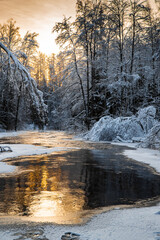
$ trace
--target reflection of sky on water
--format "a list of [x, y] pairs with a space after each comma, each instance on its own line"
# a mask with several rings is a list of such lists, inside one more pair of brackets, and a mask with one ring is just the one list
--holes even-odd
[[4, 215], [15, 216], [25, 216], [37, 221], [48, 221], [60, 224], [72, 224], [81, 223], [85, 216], [89, 216], [92, 211], [100, 207], [131, 204], [141, 200], [154, 197], [160, 195], [160, 177], [152, 174], [150, 169], [142, 164], [128, 159], [121, 154], [125, 147], [115, 146], [109, 144], [95, 143], [88, 143], [72, 139], [72, 135], [68, 135], [63, 132], [51, 132], [29, 132], [14, 138], [0, 139], [0, 143], [17, 143], [32, 144], [50, 147], [72, 148], [82, 148], [78, 150], [63, 151], [51, 154], [47, 156], [39, 156], [21, 157], [7, 161], [19, 167], [22, 173], [16, 176], [4, 177], [0, 177], [0, 216]]
[[114, 152], [111, 147], [107, 150], [73, 150], [69, 152], [62, 152], [56, 153], [46, 156], [38, 156], [22, 157], [14, 160], [14, 164], [22, 170], [28, 169], [18, 176], [5, 178], [0, 178], [0, 211], [1, 215], [5, 214], [14, 215], [29, 216], [33, 218], [64, 224], [64, 223], [73, 224], [79, 223], [83, 221], [83, 217], [87, 211], [101, 207], [124, 204], [132, 204], [140, 200], [153, 197], [160, 195], [160, 177], [153, 175], [149, 168], [145, 167], [141, 164], [133, 161], [129, 161], [126, 157], [118, 154], [118, 147]]
[[80, 217], [81, 212], [83, 209], [84, 201], [83, 196], [84, 196], [83, 192], [79, 192], [80, 196], [76, 197], [78, 196], [71, 194], [67, 188], [64, 192], [63, 189], [61, 192], [57, 191], [53, 192], [42, 192], [34, 197], [30, 208], [31, 216], [33, 217], [44, 218], [44, 217], [51, 221], [55, 222], [60, 224], [60, 223], [64, 224], [65, 223], [79, 223], [81, 215]]

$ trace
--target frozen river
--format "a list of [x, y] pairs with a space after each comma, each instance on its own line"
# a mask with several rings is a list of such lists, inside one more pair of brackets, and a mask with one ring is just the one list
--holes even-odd
[[8, 163], [18, 167], [16, 173], [9, 175], [0, 175], [0, 216], [14, 219], [15, 217], [25, 221], [27, 220], [31, 221], [50, 222], [58, 224], [77, 224], [85, 222], [91, 216], [95, 214], [99, 211], [104, 211], [115, 208], [134, 206], [142, 206], [147, 204], [152, 200], [160, 196], [160, 176], [154, 172], [152, 168], [128, 158], [122, 154], [127, 147], [118, 146], [105, 143], [96, 143], [86, 142], [74, 139], [72, 135], [64, 132], [54, 132], [28, 132], [18, 136], [0, 139], [0, 144], [29, 144], [57, 149], [58, 150], [46, 155], [25, 156], [4, 160]]

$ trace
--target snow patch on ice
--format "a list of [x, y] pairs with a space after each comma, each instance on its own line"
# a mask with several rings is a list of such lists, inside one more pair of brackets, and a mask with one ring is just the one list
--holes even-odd
[[[47, 154], [56, 151], [63, 150], [60, 148], [47, 148], [38, 146], [23, 144], [7, 144], [12, 150], [12, 152], [6, 152], [0, 153], [0, 174], [3, 173], [7, 173], [12, 172], [17, 169], [15, 168], [17, 167], [9, 165], [6, 163], [1, 161], [7, 158], [12, 158], [22, 156], [36, 155]], [[2, 147], [7, 145], [5, 144], [1, 144]]]
[[0, 174], [3, 173], [8, 173], [12, 172], [17, 168], [15, 166], [9, 165], [4, 162], [0, 162]]
[[140, 162], [145, 163], [149, 165], [155, 169], [156, 171], [160, 173], [160, 151], [156, 150], [154, 150], [146, 148], [145, 150], [142, 148], [138, 148], [135, 150], [136, 149], [132, 150], [126, 150], [124, 151], [124, 155], [126, 155], [128, 157]]

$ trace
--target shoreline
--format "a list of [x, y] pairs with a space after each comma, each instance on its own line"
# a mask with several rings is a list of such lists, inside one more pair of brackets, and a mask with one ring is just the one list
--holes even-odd
[[[64, 233], [65, 232], [70, 231], [75, 232], [80, 234], [82, 240], [113, 240], [117, 239], [124, 240], [128, 239], [133, 240], [159, 240], [160, 232], [160, 204], [159, 199], [156, 205], [152, 206], [138, 207], [121, 208], [117, 207], [106, 212], [105, 213], [105, 209], [103, 209], [95, 215], [90, 218], [86, 223], [78, 225], [57, 225], [52, 223], [34, 222], [21, 222], [21, 223], [14, 221], [14, 217], [12, 220], [0, 225], [0, 239], [7, 240], [13, 240], [21, 238], [23, 239], [23, 236], [29, 236], [33, 235], [30, 239], [39, 239], [33, 237], [36, 230], [41, 238], [40, 239], [53, 240], [59, 240]], [[125, 150], [122, 154], [136, 161], [138, 161], [148, 165], [153, 168], [159, 173], [160, 171], [160, 152], [157, 150], [147, 149], [143, 149], [136, 148], [135, 144], [129, 143], [110, 143], [114, 145], [119, 145], [134, 148], [134, 149]], [[36, 146], [30, 145], [34, 148]], [[3, 219], [2, 215], [0, 218]], [[48, 149], [52, 151], [54, 150]]]
[[48, 154], [55, 151], [59, 151], [58, 150], [57, 148], [47, 148], [39, 146], [30, 145], [26, 144], [0, 144], [0, 146], [9, 146], [12, 150], [12, 152], [4, 152], [0, 154], [0, 174], [11, 174], [15, 172], [17, 167], [9, 164], [4, 161], [7, 159], [14, 158], [22, 156], [28, 156], [37, 155]]

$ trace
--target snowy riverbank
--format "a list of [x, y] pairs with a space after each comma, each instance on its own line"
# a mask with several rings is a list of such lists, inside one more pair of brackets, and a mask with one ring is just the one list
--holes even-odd
[[21, 225], [15, 224], [15, 226], [11, 225], [0, 225], [0, 239], [7, 240], [17, 240], [21, 239], [36, 240], [43, 240], [41, 239], [50, 240], [60, 240], [62, 235], [68, 231], [70, 231], [81, 234], [80, 240], [118, 240], [116, 239], [125, 240], [160, 240], [160, 203], [156, 206], [143, 208], [123, 209], [116, 209], [109, 212], [103, 213], [93, 217], [89, 222], [83, 225], [75, 226], [70, 225], [66, 226], [65, 225], [41, 224], [25, 224]]
[[[76, 226], [70, 225], [67, 226], [63, 225], [46, 224], [38, 223], [29, 224], [27, 223], [22, 225], [20, 224], [14, 224], [14, 219], [8, 224], [3, 222], [4, 219], [0, 218], [0, 239], [7, 240], [29, 239], [32, 240], [44, 239], [49, 240], [60, 240], [65, 231], [70, 231], [78, 233], [81, 235], [81, 240], [118, 240], [116, 239], [125, 240], [127, 239], [132, 240], [160, 240], [160, 205], [159, 203], [155, 206], [142, 208], [122, 209], [115, 208], [114, 210], [94, 216], [89, 222], [83, 225]], [[124, 154], [129, 157], [141, 162], [148, 164], [160, 172], [160, 152], [156, 150], [144, 149], [141, 148], [137, 149], [125, 150]], [[30, 145], [16, 144], [10, 145], [11, 149], [12, 147], [13, 152], [9, 153], [2, 153], [0, 160], [11, 157], [23, 155], [31, 155], [28, 153], [37, 154], [42, 154], [51, 152], [57, 149], [49, 149]], [[126, 145], [130, 147], [135, 147], [135, 144], [131, 144], [119, 143], [121, 145]]]
[[[9, 146], [12, 150], [12, 152], [6, 152], [0, 153], [0, 174], [5, 173], [10, 173], [16, 171], [16, 167], [8, 164], [8, 163], [3, 162], [4, 159], [17, 157], [22, 156], [40, 155], [44, 154], [48, 154], [55, 151], [63, 150], [65, 149], [57, 148], [46, 148], [42, 146], [37, 146], [26, 144], [0, 144], [0, 146], [4, 147], [5, 146]], [[20, 131], [16, 132], [13, 131], [9, 132], [0, 132], [0, 138], [10, 137], [14, 137], [19, 135], [27, 133], [27, 131]]]
[[46, 154], [59, 150], [56, 148], [48, 148], [37, 146], [25, 144], [0, 144], [0, 146], [9, 146], [12, 150], [12, 152], [4, 152], [0, 154], [0, 174], [3, 173], [8, 173], [12, 172], [16, 170], [16, 167], [11, 165], [9, 165], [6, 163], [1, 161], [8, 158], [12, 158], [22, 156], [37, 155]]
[[151, 167], [155, 169], [156, 171], [160, 173], [160, 151], [158, 150], [151, 149], [147, 148], [144, 149], [144, 148], [137, 147], [137, 144], [135, 143], [112, 143], [114, 146], [114, 144], [122, 146], [127, 146], [134, 149], [132, 150], [126, 150], [122, 153], [129, 158], [131, 158], [139, 162], [141, 162], [147, 164]]

